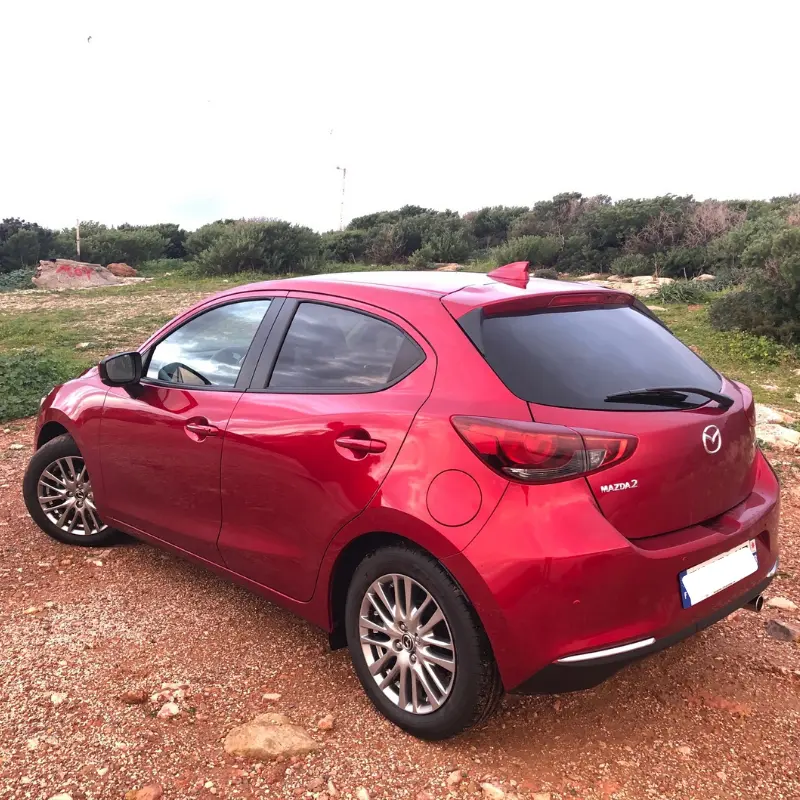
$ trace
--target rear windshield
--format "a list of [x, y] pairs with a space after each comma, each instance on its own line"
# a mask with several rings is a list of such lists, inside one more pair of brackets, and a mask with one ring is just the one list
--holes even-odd
[[[606, 403], [605, 398], [619, 392], [658, 387], [689, 387], [719, 391], [722, 385], [719, 375], [654, 319], [628, 306], [609, 308], [583, 308], [489, 317], [482, 322], [481, 336], [487, 361], [500, 378], [513, 393], [528, 402], [559, 407], [602, 410], [664, 410], [665, 406], [656, 402], [649, 404]], [[708, 399], [693, 394], [688, 398], [696, 405], [703, 405]]]

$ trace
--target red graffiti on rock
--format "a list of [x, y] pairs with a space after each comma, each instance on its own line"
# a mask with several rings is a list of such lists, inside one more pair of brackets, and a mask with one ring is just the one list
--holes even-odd
[[56, 270], [57, 274], [65, 274], [74, 277], [90, 277], [94, 271], [90, 267], [84, 266], [75, 266], [63, 264], [58, 266]]

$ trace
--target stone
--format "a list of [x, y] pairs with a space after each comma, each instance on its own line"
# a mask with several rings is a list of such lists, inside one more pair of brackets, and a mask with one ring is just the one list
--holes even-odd
[[694, 281], [703, 282], [714, 281], [716, 276], [706, 273], [702, 274], [694, 277], [693, 279]]
[[797, 605], [792, 601], [786, 598], [780, 597], [773, 597], [766, 600], [767, 607], [774, 608], [786, 611], [793, 611], [797, 610]]
[[459, 769], [451, 772], [446, 779], [446, 783], [448, 787], [452, 787], [457, 785], [461, 783], [464, 779], [464, 775], [463, 771]]
[[326, 784], [323, 778], [317, 777], [310, 780], [306, 787], [307, 790], [313, 792], [318, 792], [322, 790], [326, 785]]
[[72, 796], [67, 793], [60, 793], [51, 796], [47, 800], [72, 800]]
[[503, 790], [491, 783], [485, 782], [480, 785], [482, 792], [482, 796], [488, 800], [503, 800], [506, 796]]
[[631, 279], [631, 283], [638, 286], [639, 285], [654, 283], [658, 280], [656, 277], [647, 275], [649, 276], [635, 276]]
[[324, 731], [329, 731], [333, 729], [335, 724], [335, 719], [330, 713], [321, 718], [317, 724], [318, 729]]
[[420, 791], [415, 795], [415, 800], [434, 800], [433, 795], [426, 791]]
[[136, 690], [127, 690], [120, 695], [120, 700], [127, 705], [139, 705], [145, 703], [148, 698], [147, 692], [143, 689]]
[[150, 783], [139, 789], [127, 791], [124, 796], [124, 800], [160, 800], [163, 796], [163, 789], [161, 785], [154, 783]]
[[281, 693], [266, 693], [262, 695], [262, 700], [267, 701], [277, 701], [281, 699]]
[[101, 265], [65, 259], [57, 259], [53, 261], [41, 260], [32, 279], [36, 288], [49, 289], [60, 289], [94, 287], [120, 284], [121, 280]]
[[800, 431], [777, 424], [763, 424], [759, 423], [756, 427], [756, 437], [761, 444], [766, 444], [776, 449], [784, 450], [797, 448], [800, 443]]
[[224, 749], [230, 755], [261, 760], [303, 755], [318, 750], [321, 746], [301, 727], [292, 723], [284, 714], [260, 714], [251, 721], [233, 728], [225, 738]]
[[356, 800], [370, 800], [370, 795], [367, 789], [363, 787], [359, 787], [356, 791]]
[[800, 640], [800, 626], [794, 623], [777, 620], [769, 620], [766, 624], [766, 630], [769, 635], [778, 640], [798, 643]]
[[156, 715], [158, 719], [162, 720], [169, 719], [176, 716], [180, 713], [180, 707], [174, 702], [165, 702]]
[[685, 746], [680, 746], [676, 748], [679, 753], [683, 755], [687, 756], [691, 755], [692, 751], [691, 747], [687, 746], [683, 745]]
[[779, 387], [777, 385], [773, 384], [760, 384], [760, 387], [766, 391], [774, 392], [779, 391]]
[[23, 445], [19, 443], [13, 443], [9, 446], [8, 450], [20, 450], [24, 449], [24, 445]]
[[551, 792], [539, 792], [532, 795], [532, 800], [551, 800]]
[[111, 274], [119, 278], [136, 277], [138, 272], [126, 263], [116, 262], [107, 265], [106, 268]]
[[67, 698], [67, 693], [55, 692], [51, 694], [50, 700], [52, 704], [57, 706], [63, 703]]
[[587, 275], [578, 276], [573, 279], [575, 281], [593, 281], [602, 278], [602, 275], [599, 273], [591, 273]]
[[647, 305], [648, 309], [652, 311], [667, 311], [666, 307], [657, 305]]
[[758, 423], [773, 424], [784, 424], [787, 420], [786, 415], [766, 405], [755, 403], [756, 418]]
[[338, 796], [339, 792], [332, 780], [328, 779], [327, 790], [330, 797], [334, 798]]
[[441, 264], [437, 264], [435, 271], [450, 272], [454, 272], [463, 269], [463, 266], [457, 263], [445, 263]]

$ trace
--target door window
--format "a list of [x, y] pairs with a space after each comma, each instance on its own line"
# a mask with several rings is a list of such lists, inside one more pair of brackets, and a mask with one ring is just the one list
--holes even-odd
[[251, 343], [271, 301], [267, 298], [228, 304], [211, 309], [195, 317], [160, 341], [152, 352], [146, 375], [148, 379], [185, 386], [230, 388], [234, 387], [242, 365]]
[[270, 389], [304, 392], [373, 392], [393, 384], [409, 373], [425, 359], [420, 347], [396, 326], [373, 316], [336, 306], [306, 302], [298, 306], [280, 351], [268, 385]]

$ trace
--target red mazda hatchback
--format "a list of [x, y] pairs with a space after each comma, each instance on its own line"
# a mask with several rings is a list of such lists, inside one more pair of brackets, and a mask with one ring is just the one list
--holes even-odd
[[747, 604], [756, 608], [778, 565], [779, 482], [755, 443], [753, 398], [746, 386], [723, 377], [675, 338], [647, 308], [627, 293], [565, 282], [531, 279], [523, 262], [486, 275], [400, 272], [360, 273], [278, 280], [236, 288], [203, 301], [165, 326], [137, 351], [116, 355], [44, 397], [23, 490], [29, 513], [45, 532], [64, 543], [97, 546], [123, 531], [184, 554], [300, 614], [328, 631], [333, 646], [348, 646], [360, 681], [377, 708], [400, 727], [422, 738], [446, 738], [487, 717], [505, 691], [548, 692], [590, 687], [635, 659], [665, 648]]

